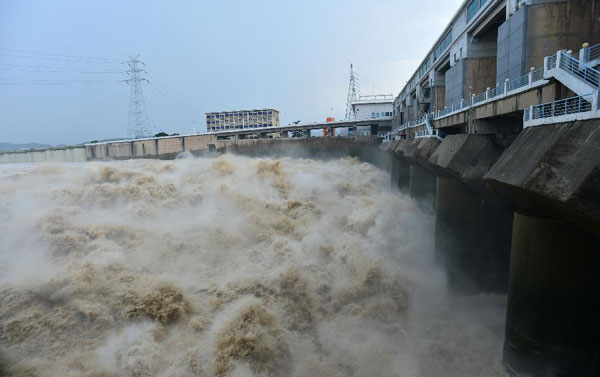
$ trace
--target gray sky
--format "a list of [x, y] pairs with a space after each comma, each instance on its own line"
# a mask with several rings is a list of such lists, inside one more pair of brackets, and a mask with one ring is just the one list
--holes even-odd
[[[125, 79], [125, 65], [106, 60], [126, 60], [129, 55], [138, 54], [145, 63], [152, 83], [159, 89], [143, 84], [151, 124], [165, 132], [192, 133], [194, 120], [199, 130], [205, 130], [204, 112], [253, 108], [274, 108], [280, 110], [283, 124], [295, 121], [320, 121], [333, 114], [338, 120], [344, 116], [350, 62], [361, 77], [376, 84], [379, 90], [397, 94], [455, 12], [462, 0], [376, 0], [232, 1], [160, 1], [114, 0], [91, 1], [41, 0], [0, 0], [0, 142], [78, 143], [98, 139], [124, 136], [127, 125], [129, 86], [117, 81]], [[373, 94], [372, 85], [362, 84], [362, 94]]]

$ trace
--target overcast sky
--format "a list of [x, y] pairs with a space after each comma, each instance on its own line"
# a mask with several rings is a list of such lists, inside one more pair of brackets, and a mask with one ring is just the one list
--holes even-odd
[[[280, 110], [282, 123], [318, 121], [332, 115], [339, 119], [344, 117], [350, 62], [363, 80], [377, 84], [375, 91], [397, 94], [456, 11], [462, 0], [379, 0], [221, 1], [75, 0], [0, 0], [0, 142], [66, 144], [124, 136], [127, 126], [129, 86], [122, 82], [126, 65], [118, 62], [136, 54], [144, 61], [152, 84], [143, 86], [151, 124], [158, 130], [181, 133], [193, 133], [195, 120], [197, 130], [205, 130], [204, 112], [256, 108], [274, 108]], [[373, 94], [373, 84], [362, 82], [361, 94]]]

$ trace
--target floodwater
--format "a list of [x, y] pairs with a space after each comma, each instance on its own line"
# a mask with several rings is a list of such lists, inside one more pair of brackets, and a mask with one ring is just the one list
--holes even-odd
[[453, 296], [447, 292], [443, 272], [433, 266], [433, 216], [423, 212], [412, 199], [389, 188], [389, 175], [371, 165], [349, 158], [328, 161], [256, 158], [227, 155], [214, 159], [183, 159], [171, 161], [129, 161], [81, 164], [1, 165], [0, 171], [0, 376], [168, 376], [349, 376], [466, 377], [505, 376], [500, 362], [505, 298], [497, 295]]

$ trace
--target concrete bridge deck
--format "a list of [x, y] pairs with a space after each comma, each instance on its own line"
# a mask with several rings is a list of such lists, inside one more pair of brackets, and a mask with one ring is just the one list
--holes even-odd
[[383, 131], [391, 130], [391, 125], [392, 117], [381, 117], [377, 118], [356, 120], [346, 120], [331, 122], [319, 122], [300, 124], [288, 125], [275, 127], [251, 128], [213, 132], [207, 133], [207, 135], [214, 135], [218, 138], [234, 137], [243, 138], [252, 135], [259, 135], [271, 133], [284, 133], [296, 131], [300, 131], [306, 135], [311, 130], [346, 128], [355, 129], [359, 127], [371, 126]]

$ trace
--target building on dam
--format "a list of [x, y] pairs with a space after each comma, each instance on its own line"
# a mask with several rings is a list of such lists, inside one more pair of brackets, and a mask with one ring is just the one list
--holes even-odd
[[[371, 120], [391, 117], [393, 113], [393, 106], [394, 98], [392, 94], [375, 94], [373, 95], [362, 95], [351, 102], [352, 116], [353, 120]], [[358, 126], [355, 130], [347, 132], [348, 135], [355, 135], [366, 136], [372, 134], [372, 127], [368, 126]]]
[[206, 113], [207, 132], [230, 131], [228, 130], [246, 129], [272, 127], [278, 127], [280, 124], [279, 111], [272, 109], [258, 109], [254, 110], [244, 110], [232, 111], [214, 112]]
[[[585, 56], [576, 57], [585, 42], [597, 43], [600, 35], [598, 24], [598, 2], [581, 0], [562, 1], [552, 0], [466, 0], [462, 4], [394, 101], [394, 121], [392, 126], [396, 129], [413, 125], [427, 116], [431, 119], [456, 111], [527, 85], [542, 78], [545, 57], [555, 56], [558, 50], [563, 50], [566, 56], [584, 61]], [[554, 93], [545, 93], [543, 100], [556, 100], [591, 93], [593, 88], [577, 90], [563, 81]], [[598, 51], [585, 50], [584, 55]], [[448, 133], [454, 133], [459, 131], [451, 128]], [[575, 62], [565, 61], [566, 66]], [[591, 104], [591, 97], [587, 102]]]

